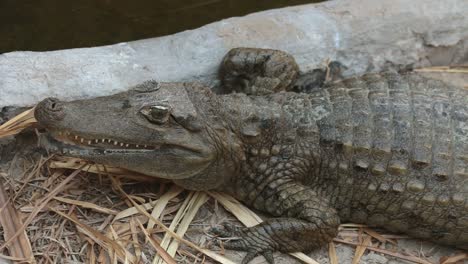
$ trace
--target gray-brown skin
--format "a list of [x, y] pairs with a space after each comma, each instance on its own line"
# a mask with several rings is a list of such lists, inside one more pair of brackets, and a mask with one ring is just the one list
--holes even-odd
[[[322, 246], [335, 237], [340, 222], [363, 223], [461, 248], [468, 249], [468, 91], [412, 74], [401, 75], [396, 73], [367, 74], [363, 76], [325, 84], [322, 88], [307, 89], [309, 93], [285, 92], [294, 89], [294, 80], [267, 80], [285, 69], [291, 69], [297, 73], [283, 73], [287, 78], [298, 75], [297, 66], [290, 56], [280, 51], [247, 49], [233, 50], [227, 58], [240, 55], [248, 72], [255, 68], [261, 77], [257, 88], [244, 90], [251, 93], [214, 94], [208, 87], [194, 83], [166, 83], [146, 82], [124, 93], [93, 99], [61, 102], [56, 99], [46, 99], [36, 106], [35, 113], [39, 123], [50, 132], [41, 136], [40, 141], [49, 150], [172, 180], [177, 184], [191, 190], [221, 190], [229, 193], [247, 205], [275, 216], [252, 228], [239, 228], [228, 225], [211, 230], [221, 236], [239, 236], [238, 240], [225, 243], [224, 248], [248, 251], [242, 263], [246, 263], [259, 254], [273, 264], [272, 252], [279, 250], [284, 252], [307, 251]], [[244, 82], [222, 75], [224, 85], [232, 81], [234, 86]], [[281, 86], [271, 87], [272, 83], [285, 83]], [[267, 58], [281, 58], [273, 63]], [[281, 61], [295, 65], [281, 66]], [[268, 69], [251, 63], [259, 62]], [[240, 67], [233, 76], [239, 76]]]

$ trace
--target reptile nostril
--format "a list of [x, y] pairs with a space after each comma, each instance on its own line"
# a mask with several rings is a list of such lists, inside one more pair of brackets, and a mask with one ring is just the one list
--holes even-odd
[[54, 123], [60, 120], [62, 120], [65, 114], [64, 107], [63, 103], [59, 100], [55, 98], [47, 98], [37, 104], [34, 115], [39, 122], [44, 124], [47, 123]]
[[47, 110], [54, 112], [61, 111], [62, 109], [61, 105], [58, 99], [54, 98], [48, 98], [46, 104]]

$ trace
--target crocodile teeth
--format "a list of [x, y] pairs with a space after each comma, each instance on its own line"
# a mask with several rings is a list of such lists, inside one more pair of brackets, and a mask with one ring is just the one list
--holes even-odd
[[120, 142], [119, 141], [107, 138], [85, 138], [78, 135], [70, 134], [70, 132], [62, 131], [58, 131], [57, 134], [62, 137], [64, 137], [69, 140], [76, 144], [80, 143], [84, 145], [92, 145], [100, 143], [106, 143], [110, 145], [118, 146], [127, 148], [140, 149], [158, 149], [161, 147], [159, 146], [143, 145]]

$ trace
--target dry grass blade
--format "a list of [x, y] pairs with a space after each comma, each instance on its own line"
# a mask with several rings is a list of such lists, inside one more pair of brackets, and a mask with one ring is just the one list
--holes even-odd
[[[155, 219], [159, 219], [160, 216], [166, 206], [167, 206], [168, 202], [180, 194], [183, 190], [183, 189], [175, 185], [173, 185], [169, 190], [158, 199], [154, 205], [153, 210], [151, 214]], [[150, 219], [147, 225], [147, 230], [153, 229], [155, 223]]]
[[331, 242], [328, 244], [329, 248], [329, 254], [330, 264], [338, 264], [338, 258], [336, 252], [335, 244], [332, 242]]
[[[178, 227], [176, 232], [179, 236], [183, 237], [192, 221], [202, 205], [208, 200], [206, 193], [202, 192], [196, 192], [191, 200], [188, 205], [184, 215]], [[179, 245], [178, 241], [173, 239], [170, 244], [168, 248], [168, 253], [172, 255], [176, 255], [175, 254]]]
[[363, 231], [369, 235], [375, 238], [381, 242], [382, 243], [388, 242], [393, 244], [396, 245], [398, 244], [394, 241], [390, 239], [384, 237], [378, 233], [368, 228], [363, 228]]
[[[135, 202], [135, 200], [130, 197], [117, 183], [115, 186], [120, 193], [125, 197], [138, 209], [140, 213], [146, 216], [157, 224], [161, 228], [168, 233], [174, 238], [180, 242], [185, 244], [193, 248], [215, 260], [223, 264], [236, 264], [228, 259], [216, 253], [206, 249], [201, 248], [195, 244], [191, 242], [184, 239], [171, 230], [167, 227], [160, 221], [151, 216], [142, 206]], [[111, 177], [114, 182], [116, 180]]]
[[[431, 264], [431, 263], [423, 259], [413, 256], [409, 256], [403, 255], [399, 253], [390, 251], [383, 249], [368, 246], [366, 249], [377, 252], [392, 256], [397, 258], [416, 263], [425, 264]], [[336, 238], [333, 241], [349, 245], [360, 246], [360, 244], [351, 242], [344, 240]]]
[[140, 261], [142, 253], [138, 238], [137, 227], [138, 227], [136, 219], [132, 217], [129, 223], [132, 237], [134, 250], [135, 251], [136, 261], [138, 264]]
[[229, 211], [235, 216], [245, 225], [249, 227], [256, 225], [262, 221], [262, 219], [252, 211], [243, 205], [238, 201], [232, 197], [228, 195], [222, 193], [214, 192], [208, 192], [208, 194], [214, 198], [219, 202]]
[[442, 264], [447, 264], [464, 263], [461, 261], [468, 260], [468, 253], [463, 253], [454, 256], [448, 257], [440, 261], [441, 263]]
[[49, 208], [50, 210], [72, 222], [79, 227], [79, 230], [90, 238], [96, 243], [107, 250], [109, 252], [115, 252], [120, 261], [126, 263], [130, 262], [131, 263], [135, 263], [135, 257], [129, 252], [115, 241], [95, 230], [89, 226], [81, 222], [75, 217], [64, 213], [54, 209], [55, 208]]
[[[176, 229], [184, 215], [189, 205], [193, 199], [195, 192], [190, 192], [189, 194], [183, 202], [182, 204], [170, 225], [169, 228], [172, 232], [176, 232]], [[167, 251], [171, 240], [171, 237], [169, 233], [166, 233], [163, 238], [160, 244], [163, 249]], [[157, 263], [159, 264], [163, 263], [162, 262], [157, 255], [153, 260], [153, 264]], [[175, 234], [179, 235], [178, 233]]]
[[117, 215], [118, 213], [117, 211], [110, 209], [101, 207], [92, 203], [88, 202], [80, 201], [66, 198], [62, 197], [54, 197], [55, 200], [65, 203], [76, 205], [81, 207], [90, 209], [95, 211], [98, 212], [111, 215]]
[[17, 134], [27, 127], [31, 126], [36, 123], [37, 123], [37, 121], [34, 117], [34, 108], [27, 110], [16, 116], [2, 125], [0, 127], [0, 138], [8, 136]]
[[[252, 211], [243, 205], [232, 197], [226, 194], [215, 192], [208, 192], [208, 194], [214, 198], [219, 202], [229, 211], [241, 222], [248, 227], [256, 225], [263, 221], [262, 219]], [[289, 254], [306, 263], [311, 264], [317, 264], [319, 263], [306, 255], [302, 253], [297, 252]]]
[[[126, 209], [118, 213], [115, 217], [112, 222], [116, 222], [118, 220], [132, 216], [137, 214], [140, 213], [140, 209], [134, 206]], [[143, 209], [147, 211], [147, 210], [151, 210], [158, 201], [157, 199], [156, 201], [152, 201], [148, 203], [142, 204], [139, 206]]]
[[94, 244], [90, 243], [89, 243], [87, 247], [88, 247], [87, 252], [88, 256], [87, 254], [88, 263], [91, 264], [95, 264], [96, 262], [96, 257], [94, 249]]
[[[131, 253], [126, 250], [126, 246], [125, 242], [129, 242], [131, 240], [124, 237], [119, 236], [111, 224], [109, 227], [109, 237], [118, 245], [125, 251], [125, 260], [129, 261], [128, 260], [128, 256], [129, 257], [132, 259], [131, 263], [136, 263], [136, 257], [134, 257]], [[115, 256], [114, 260], [116, 264], [118, 264], [117, 260], [119, 255], [115, 254]], [[117, 253], [117, 252], [114, 247], [114, 253]], [[98, 231], [93, 229], [93, 231], [99, 232]]]
[[177, 264], [175, 260], [157, 243], [154, 240], [143, 226], [140, 221], [137, 220], [138, 224], [139, 224], [140, 228], [143, 232], [146, 237], [147, 241], [149, 241], [158, 254], [158, 255], [162, 257], [167, 264]]
[[[6, 192], [2, 183], [0, 181], [0, 222], [3, 228], [4, 237], [7, 242], [11, 238], [18, 232], [22, 225], [21, 219], [18, 215], [18, 213], [11, 203]], [[28, 263], [35, 263], [34, 257], [29, 239], [24, 229], [17, 237], [18, 238], [12, 240], [12, 241], [8, 247], [11, 257], [21, 260]]]
[[126, 179], [130, 179], [140, 181], [156, 181], [161, 182], [160, 180], [154, 177], [149, 176], [133, 172], [120, 168], [106, 165], [98, 164], [90, 164], [86, 161], [82, 159], [71, 157], [62, 156], [57, 158], [57, 160], [52, 161], [49, 165], [50, 168], [61, 169], [77, 169], [83, 165], [82, 170], [90, 173], [99, 174], [103, 174], [119, 176], [125, 177]]
[[366, 225], [360, 224], [348, 223], [344, 223], [346, 224], [342, 224], [341, 223], [340, 228], [363, 228], [368, 226]]
[[17, 231], [14, 235], [9, 238], [4, 244], [0, 246], [0, 251], [4, 249], [7, 246], [15, 239], [24, 232], [26, 228], [43, 208], [46, 206], [51, 199], [64, 189], [79, 172], [81, 172], [81, 168], [76, 170], [71, 174], [44, 197], [37, 205], [34, 210], [28, 217], [23, 224]]
[[[186, 201], [189, 201], [186, 203], [184, 202], [185, 206], [182, 206], [174, 218], [173, 223], [177, 223], [177, 229], [176, 234], [183, 237], [189, 226], [199, 209], [208, 199], [206, 194], [202, 192], [193, 192], [192, 191], [193, 195], [187, 197]], [[168, 243], [166, 249], [169, 255], [174, 257], [176, 252], [179, 245], [178, 241], [174, 239]], [[157, 257], [153, 261], [153, 263], [164, 264], [162, 260]], [[163, 241], [168, 241], [169, 236], [165, 235]], [[173, 227], [172, 223], [170, 227]]]
[[360, 260], [368, 246], [371, 244], [372, 237], [370, 236], [366, 236], [363, 242], [357, 246], [354, 257], [352, 261], [352, 264], [357, 264], [361, 261]]
[[436, 66], [432, 67], [428, 67], [416, 69], [413, 70], [416, 72], [438, 72], [457, 73], [468, 73], [468, 67], [464, 66]]
[[24, 258], [17, 258], [1, 254], [0, 255], [0, 263], [3, 264], [9, 264], [11, 263], [6, 260], [17, 262], [20, 263], [25, 263], [25, 262]]

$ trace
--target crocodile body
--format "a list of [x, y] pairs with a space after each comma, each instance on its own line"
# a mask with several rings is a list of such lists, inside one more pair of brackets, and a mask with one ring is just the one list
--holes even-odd
[[[106, 164], [116, 165], [158, 177], [167, 178], [188, 189], [199, 190], [217, 189], [230, 193], [247, 205], [275, 216], [254, 228], [236, 228], [228, 225], [211, 231], [222, 236], [235, 235], [241, 239], [226, 243], [225, 247], [247, 251], [244, 264], [260, 254], [273, 263], [272, 252], [276, 250], [287, 252], [308, 250], [322, 246], [336, 236], [339, 222], [363, 223], [462, 248], [468, 249], [468, 91], [413, 74], [376, 73], [329, 83], [317, 88], [307, 88], [308, 93], [292, 92], [297, 69], [289, 57], [284, 64], [267, 62], [278, 51], [242, 49], [227, 57], [233, 59], [240, 54], [249, 74], [261, 66], [260, 77], [245, 76], [240, 69], [234, 69], [234, 76], [223, 77], [229, 90], [246, 91], [231, 86], [251, 82], [245, 93], [214, 94], [209, 88], [193, 83], [144, 83], [127, 92], [95, 99], [61, 102], [55, 99], [46, 99], [36, 107], [36, 118], [52, 135], [41, 139], [44, 146], [52, 150]], [[279, 72], [288, 80], [275, 80]], [[237, 68], [227, 62], [227, 69]], [[284, 61], [283, 53], [278, 60]]]

